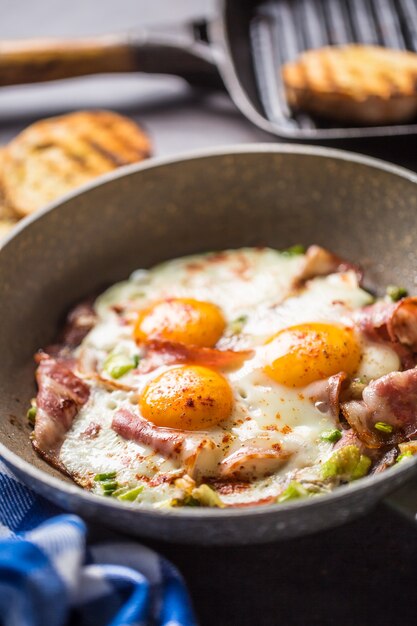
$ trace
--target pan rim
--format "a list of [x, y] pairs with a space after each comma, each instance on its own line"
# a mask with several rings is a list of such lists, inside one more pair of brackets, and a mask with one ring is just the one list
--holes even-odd
[[[326, 506], [329, 502], [349, 500], [349, 496], [377, 486], [383, 482], [395, 482], [394, 488], [416, 473], [417, 458], [396, 467], [389, 468], [377, 476], [367, 476], [352, 484], [339, 487], [334, 491], [316, 498], [279, 504], [218, 509], [206, 508], [161, 510], [149, 507], [141, 507], [107, 499], [89, 492], [74, 484], [68, 483], [33, 466], [0, 442], [0, 456], [11, 470], [15, 469], [20, 474], [34, 480], [36, 492], [37, 483], [41, 483], [43, 487], [58, 491], [68, 496], [77, 498], [80, 504], [98, 506], [104, 510], [111, 510], [115, 512], [128, 509], [135, 512], [140, 516], [193, 520], [210, 519], [217, 520], [235, 518], [249, 519], [255, 517], [273, 515], [279, 517], [280, 512], [296, 511], [300, 508]], [[23, 219], [12, 233], [6, 237], [0, 253], [0, 259], [4, 249], [27, 227], [67, 202], [108, 182], [126, 177], [138, 172], [169, 165], [213, 157], [252, 154], [296, 154], [313, 157], [328, 158], [351, 163], [355, 163], [394, 175], [417, 185], [417, 174], [407, 169], [382, 160], [332, 148], [303, 145], [256, 143], [247, 145], [240, 144], [206, 149], [198, 149], [166, 157], [156, 157], [140, 163], [126, 166], [104, 175], [51, 203], [38, 212]]]

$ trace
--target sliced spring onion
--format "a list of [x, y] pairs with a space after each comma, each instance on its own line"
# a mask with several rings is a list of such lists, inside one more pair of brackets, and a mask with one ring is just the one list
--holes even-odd
[[247, 321], [248, 317], [247, 315], [241, 315], [232, 321], [229, 326], [230, 331], [235, 335], [241, 333], [244, 326]]
[[110, 480], [114, 479], [116, 477], [117, 473], [116, 471], [111, 471], [111, 472], [95, 474], [94, 481], [99, 482]]
[[200, 502], [201, 506], [216, 507], [223, 508], [224, 504], [216, 491], [215, 491], [206, 484], [201, 484], [198, 488], [194, 488], [191, 493], [192, 498]]
[[393, 285], [388, 285], [386, 289], [386, 293], [389, 298], [394, 302], [396, 302], [405, 297], [408, 295], [408, 291], [404, 288], [399, 286]]
[[277, 503], [281, 503], [292, 500], [305, 497], [309, 495], [308, 491], [299, 483], [296, 481], [291, 481], [288, 486], [280, 495], [277, 499]]
[[105, 361], [103, 365], [103, 369], [113, 378], [116, 379], [120, 378], [127, 373], [133, 369], [138, 366], [140, 356], [136, 355], [132, 358], [128, 356], [121, 354], [110, 354]]
[[359, 448], [354, 445], [349, 445], [337, 450], [322, 464], [321, 473], [323, 479], [328, 479], [337, 478], [342, 480], [351, 481], [362, 477], [367, 473], [371, 464], [371, 459], [366, 456], [361, 454]]
[[144, 489], [144, 485], [140, 485], [121, 494], [117, 496], [119, 500], [123, 501], [127, 501], [131, 502], [135, 501], [138, 496], [142, 493]]
[[375, 429], [381, 432], [388, 434], [392, 433], [393, 429], [393, 427], [389, 424], [381, 421], [375, 423], [374, 426]]
[[282, 251], [281, 252], [282, 255], [287, 257], [291, 257], [300, 255], [304, 254], [306, 250], [304, 245], [300, 244], [296, 244]]
[[102, 483], [101, 481], [101, 485], [103, 492], [104, 495], [111, 495], [118, 489], [119, 485], [117, 481], [103, 481]]
[[33, 425], [35, 424], [37, 409], [36, 405], [33, 405], [28, 409], [27, 414], [27, 418], [29, 422]]
[[411, 451], [405, 451], [405, 452], [399, 455], [396, 460], [396, 463], [399, 463], [405, 459], [412, 457], [413, 457], [413, 455]]
[[341, 439], [342, 435], [341, 431], [337, 429], [333, 429], [333, 430], [326, 431], [321, 434], [321, 438], [323, 441], [327, 441], [333, 443], [334, 443]]

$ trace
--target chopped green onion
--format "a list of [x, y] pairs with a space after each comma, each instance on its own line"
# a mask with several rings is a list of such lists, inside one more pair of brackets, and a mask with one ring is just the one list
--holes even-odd
[[27, 418], [29, 422], [33, 425], [35, 424], [37, 409], [36, 405], [32, 405], [27, 412]]
[[241, 315], [230, 323], [229, 327], [230, 331], [234, 334], [238, 334], [242, 332], [243, 327], [247, 321], [248, 317], [247, 315]]
[[136, 356], [135, 354], [133, 358], [134, 368], [137, 368], [141, 359], [140, 355], [137, 354]]
[[287, 257], [291, 257], [300, 255], [304, 254], [306, 250], [305, 248], [306, 247], [301, 244], [296, 244], [282, 251], [281, 252], [282, 255]]
[[391, 425], [384, 422], [377, 422], [374, 424], [374, 428], [379, 431], [384, 433], [388, 434], [392, 433], [393, 429], [393, 428]]
[[187, 494], [184, 498], [174, 498], [170, 503], [172, 507], [183, 507], [181, 506], [197, 507], [201, 506], [201, 505], [200, 501], [190, 495]]
[[191, 493], [191, 497], [199, 502], [202, 506], [215, 507], [223, 508], [225, 506], [223, 502], [216, 491], [215, 491], [206, 484], [201, 484], [198, 488], [194, 488]]
[[413, 457], [413, 455], [411, 451], [405, 451], [405, 452], [399, 455], [396, 460], [396, 463], [400, 463], [402, 461], [407, 458]]
[[408, 295], [408, 291], [404, 288], [399, 286], [393, 285], [388, 285], [386, 289], [386, 293], [389, 298], [394, 302], [396, 302], [405, 297]]
[[140, 485], [132, 489], [117, 496], [119, 500], [123, 501], [127, 501], [131, 502], [135, 501], [138, 496], [144, 490], [144, 486]]
[[114, 479], [116, 477], [117, 473], [116, 471], [111, 471], [111, 472], [95, 474], [94, 481], [99, 482], [110, 480]]
[[119, 485], [117, 481], [113, 480], [110, 480], [106, 481], [101, 481], [101, 485], [104, 491], [114, 491]]
[[333, 430], [326, 431], [321, 434], [321, 439], [329, 442], [334, 443], [341, 439], [342, 435], [341, 431], [337, 429], [333, 429]]
[[112, 378], [116, 379], [120, 378], [127, 373], [136, 367], [139, 361], [139, 357], [135, 357], [131, 358], [125, 355], [121, 354], [110, 354], [107, 358], [104, 363], [103, 368]]
[[367, 473], [371, 464], [371, 460], [366, 456], [361, 454], [359, 448], [354, 445], [349, 445], [337, 450], [322, 464], [321, 473], [323, 479], [328, 479], [337, 478], [342, 480], [351, 481], [362, 477]]
[[288, 486], [280, 495], [277, 499], [277, 503], [281, 503], [292, 500], [305, 497], [309, 495], [308, 491], [299, 483], [295, 481], [291, 481]]
[[103, 481], [102, 483], [101, 481], [101, 485], [103, 492], [104, 495], [111, 495], [118, 489], [119, 485], [117, 481]]

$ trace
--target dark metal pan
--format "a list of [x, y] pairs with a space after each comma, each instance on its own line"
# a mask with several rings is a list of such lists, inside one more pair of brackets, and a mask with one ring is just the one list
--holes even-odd
[[212, 89], [224, 85], [235, 103], [244, 115], [259, 127], [273, 134], [290, 139], [317, 141], [407, 135], [417, 132], [417, 123], [375, 127], [335, 127], [304, 114], [293, 115], [287, 105], [280, 75], [281, 64], [292, 60], [307, 49], [352, 42], [382, 45], [387, 47], [417, 51], [417, 0], [356, 0], [352, 2], [339, 0], [217, 0], [217, 18], [209, 23], [202, 22], [146, 32], [141, 30], [121, 36], [108, 36], [85, 40], [6, 42], [0, 43], [0, 86], [47, 81], [99, 73], [140, 72], [175, 74], [198, 86]]
[[[303, 534], [339, 524], [370, 509], [380, 499], [416, 474], [417, 460], [406, 462], [373, 477], [368, 477], [328, 495], [299, 502], [236, 510], [194, 509], [168, 511], [140, 510], [83, 491], [37, 457], [30, 446], [26, 410], [34, 391], [33, 353], [53, 340], [65, 312], [74, 302], [113, 282], [128, 276], [131, 271], [172, 257], [201, 251], [251, 245], [269, 245], [280, 249], [296, 242], [321, 244], [364, 266], [369, 286], [377, 290], [388, 284], [401, 284], [415, 291], [417, 256], [417, 174], [378, 161], [338, 151], [304, 147], [257, 145], [248, 147], [199, 153], [181, 158], [161, 159], [131, 167], [107, 176], [20, 223], [0, 252], [0, 454], [21, 480], [65, 508], [132, 534], [192, 543], [217, 544], [257, 543]], [[417, 490], [408, 494], [406, 502], [417, 502]]]

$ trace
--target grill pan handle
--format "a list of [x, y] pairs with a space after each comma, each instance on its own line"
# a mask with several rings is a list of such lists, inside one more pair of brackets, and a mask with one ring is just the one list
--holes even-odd
[[95, 74], [135, 72], [157, 73], [177, 75], [198, 86], [209, 88], [218, 88], [222, 85], [206, 36], [206, 25], [203, 21], [188, 24], [173, 25], [155, 30], [143, 30], [121, 35], [108, 35], [85, 39], [56, 39], [13, 41], [0, 41], [0, 86], [7, 86], [43, 82]]

